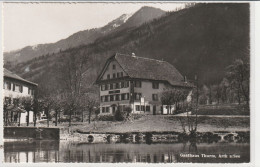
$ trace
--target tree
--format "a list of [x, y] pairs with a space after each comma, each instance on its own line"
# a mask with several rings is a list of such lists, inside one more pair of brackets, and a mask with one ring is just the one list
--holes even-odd
[[228, 100], [229, 89], [230, 85], [229, 81], [225, 78], [223, 78], [223, 79], [219, 85], [220, 89], [220, 97], [223, 103], [226, 103]]
[[33, 112], [34, 116], [33, 114], [34, 120], [33, 118], [34, 122], [34, 128], [36, 125], [37, 115], [39, 112], [39, 107], [38, 98], [36, 97], [34, 97], [33, 102], [32, 109], [33, 107]]
[[243, 96], [245, 101], [246, 101], [247, 105], [249, 104], [249, 87], [250, 71], [250, 67], [249, 58], [247, 57], [243, 59], [245, 60], [240, 59], [236, 59], [231, 65], [227, 67], [227, 72], [226, 74], [229, 81], [233, 89], [234, 88], [236, 90], [239, 104], [240, 104], [240, 96]]
[[162, 91], [161, 98], [161, 102], [162, 104], [167, 106], [167, 113], [168, 115], [171, 109], [171, 105], [176, 105], [176, 109], [179, 109], [179, 104], [181, 101], [183, 105], [185, 100], [186, 100], [189, 93], [189, 90], [185, 89], [169, 89], [171, 90], [167, 90], [163, 92]]
[[85, 54], [87, 53], [82, 53], [77, 49], [70, 49], [70, 54], [66, 53], [62, 56], [62, 60], [61, 58], [62, 63], [59, 67], [60, 79], [64, 84], [62, 87], [62, 91], [64, 92], [65, 108], [69, 113], [70, 118], [69, 125], [71, 127], [72, 112], [77, 109], [81, 109], [80, 103], [80, 99], [82, 96], [82, 82], [83, 74], [89, 67], [89, 57]]
[[[97, 109], [98, 109], [99, 104], [97, 98], [94, 94], [90, 93], [85, 93], [81, 98], [81, 104], [79, 105], [83, 106], [80, 108], [82, 108], [82, 112], [83, 114], [83, 111], [88, 111], [88, 119], [89, 125], [91, 121], [91, 117], [93, 112], [94, 111]], [[83, 119], [84, 114], [83, 116], [82, 114], [82, 118]]]
[[214, 100], [216, 100], [218, 105], [220, 102], [221, 95], [220, 84], [216, 84], [218, 85], [213, 85], [212, 88], [212, 92]]
[[44, 111], [46, 115], [47, 119], [47, 127], [49, 127], [49, 124], [50, 112], [54, 103], [53, 98], [50, 97], [52, 96], [47, 96], [43, 97], [39, 102], [40, 102], [40, 109], [41, 107]]
[[[192, 95], [191, 93], [191, 101], [190, 101], [187, 103], [181, 108], [182, 112], [186, 112], [187, 115], [185, 119], [185, 117], [178, 117], [178, 118], [180, 122], [184, 133], [186, 133], [186, 127], [188, 127], [188, 131], [190, 135], [190, 137], [194, 137], [192, 136], [197, 134], [196, 133], [198, 124], [198, 114], [197, 116], [198, 111], [198, 107], [197, 98], [193, 96], [195, 96], [197, 95], [193, 93]], [[196, 90], [192, 90], [192, 92], [196, 92]], [[194, 114], [195, 112], [195, 118], [193, 114]]]
[[30, 97], [25, 97], [21, 98], [21, 103], [24, 110], [26, 110], [27, 114], [26, 120], [27, 124], [28, 127], [29, 125], [29, 116], [30, 118], [29, 112], [33, 110], [33, 99]]
[[60, 94], [56, 95], [52, 95], [52, 102], [53, 100], [52, 108], [54, 109], [55, 113], [55, 126], [57, 126], [58, 120], [58, 113], [60, 116], [60, 113], [64, 105], [63, 99], [62, 99]]

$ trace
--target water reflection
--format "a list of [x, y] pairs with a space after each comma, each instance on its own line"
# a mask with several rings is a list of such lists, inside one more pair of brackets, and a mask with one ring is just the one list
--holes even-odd
[[[10, 162], [14, 163], [23, 162], [77, 162], [97, 163], [106, 162], [112, 163], [119, 162], [126, 162], [133, 163], [138, 162], [157, 163], [162, 162], [166, 163], [183, 162], [196, 162], [225, 163], [229, 162], [230, 163], [249, 162], [250, 156], [249, 143], [197, 143], [196, 142], [190, 143], [168, 143], [152, 144], [116, 143], [110, 143], [95, 144], [55, 141], [34, 141], [30, 142], [4, 142], [4, 154], [5, 162]], [[205, 158], [183, 157], [182, 154], [190, 154], [194, 155], [199, 154], [229, 154], [227, 155], [235, 154], [240, 155], [240, 158]]]

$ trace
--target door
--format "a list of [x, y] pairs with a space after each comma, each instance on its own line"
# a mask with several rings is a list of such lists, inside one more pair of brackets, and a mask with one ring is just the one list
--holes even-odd
[[156, 115], [156, 105], [153, 105], [153, 115]]
[[112, 114], [114, 114], [116, 110], [116, 107], [114, 105], [112, 108]]

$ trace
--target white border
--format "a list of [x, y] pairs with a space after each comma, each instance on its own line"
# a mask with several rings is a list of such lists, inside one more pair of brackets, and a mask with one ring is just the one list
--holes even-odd
[[[250, 152], [251, 162], [244, 164], [194, 164], [188, 163], [166, 164], [162, 164], [130, 163], [120, 163], [116, 164], [104, 163], [100, 164], [94, 163], [74, 163], [76, 164], [70, 163], [69, 164], [63, 163], [54, 164], [50, 163], [32, 163], [10, 164], [1, 164], [1, 166], [37, 166], [58, 166], [62, 167], [79, 166], [96, 166], [151, 166], [205, 166], [242, 166], [260, 166], [260, 161], [259, 154], [260, 156], [259, 146], [259, 142], [255, 142], [260, 140], [260, 123], [259, 119], [260, 113], [260, 88], [259, 90], [260, 83], [260, 79], [256, 72], [260, 70], [260, 40], [260, 2], [240, 1], [239, 2], [233, 1], [130, 1], [98, 1], [100, 2], [94, 1], [43, 1], [43, 3], [100, 3], [183, 3], [187, 2], [210, 3], [250, 3], [250, 19], [251, 23], [250, 27], [250, 39], [251, 57], [251, 80], [250, 84], [251, 88], [250, 95], [251, 99], [250, 100], [251, 113], [250, 118], [250, 135], [251, 133]], [[0, 64], [0, 74], [3, 76], [3, 55], [2, 51], [3, 37], [3, 24], [1, 21], [0, 35], [1, 39], [0, 46], [1, 57]], [[4, 144], [3, 143], [3, 113], [0, 109], [0, 145]], [[9, 3], [42, 3], [38, 1], [35, 2], [30, 1], [9, 1]], [[3, 162], [3, 149], [0, 148], [0, 163]], [[3, 18], [3, 4], [4, 3], [0, 2], [1, 7], [0, 11]], [[3, 102], [1, 97], [0, 104], [0, 108], [2, 108]], [[0, 86], [2, 83], [3, 77], [0, 80]], [[2, 94], [4, 90], [0, 89]], [[259, 55], [258, 57], [255, 55]]]

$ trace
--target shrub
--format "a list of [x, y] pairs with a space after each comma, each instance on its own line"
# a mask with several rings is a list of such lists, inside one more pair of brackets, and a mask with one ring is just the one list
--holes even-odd
[[126, 117], [126, 116], [125, 112], [121, 112], [120, 110], [116, 110], [116, 113], [115, 111], [114, 117], [115, 121], [124, 121]]
[[97, 118], [98, 121], [114, 121], [114, 115], [109, 114], [111, 115], [99, 115]]

